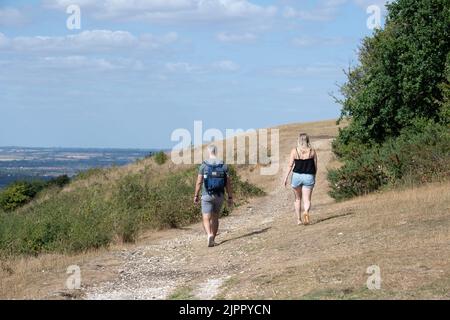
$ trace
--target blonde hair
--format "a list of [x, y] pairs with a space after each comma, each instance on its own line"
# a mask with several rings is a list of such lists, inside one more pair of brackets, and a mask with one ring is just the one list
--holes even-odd
[[309, 136], [305, 133], [300, 133], [300, 134], [297, 141], [297, 147], [300, 149], [312, 149], [310, 142], [310, 140]]
[[311, 145], [309, 136], [305, 133], [300, 133], [300, 134], [297, 141], [297, 150], [299, 150], [301, 154], [311, 154], [311, 152], [313, 149]]

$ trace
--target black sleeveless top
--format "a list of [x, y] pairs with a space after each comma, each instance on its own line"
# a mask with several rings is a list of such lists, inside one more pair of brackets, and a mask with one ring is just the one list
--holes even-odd
[[[295, 163], [295, 165], [293, 171], [294, 173], [303, 174], [310, 174], [315, 175], [316, 173], [316, 168], [314, 158], [315, 157], [307, 159], [294, 159]], [[296, 147], [297, 154], [299, 158], [300, 158], [297, 148]]]

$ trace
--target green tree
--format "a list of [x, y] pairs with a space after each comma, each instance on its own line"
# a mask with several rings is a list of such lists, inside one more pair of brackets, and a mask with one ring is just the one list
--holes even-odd
[[440, 115], [441, 121], [443, 124], [450, 125], [450, 52], [447, 56], [447, 60], [445, 72], [446, 77], [446, 81], [444, 81], [440, 86], [441, 91], [442, 89], [443, 100], [441, 104], [441, 110]]
[[12, 184], [0, 192], [0, 206], [3, 210], [7, 212], [12, 211], [25, 204], [33, 198], [36, 193], [36, 191], [34, 187], [31, 183], [27, 182], [17, 182]]
[[384, 29], [375, 31], [373, 35], [364, 39], [359, 54], [359, 64], [348, 71], [346, 83], [341, 87], [342, 99], [337, 101], [342, 104], [340, 121], [344, 119], [349, 120], [348, 125], [339, 131], [339, 135], [333, 143], [333, 151], [344, 162], [341, 168], [329, 171], [328, 178], [331, 188], [330, 195], [336, 199], [343, 199], [375, 191], [386, 185], [396, 185], [400, 183], [422, 183], [450, 177], [450, 129], [450, 0], [397, 0], [387, 6], [388, 13]]
[[441, 107], [445, 94], [440, 86], [448, 82], [445, 71], [446, 59], [450, 49], [450, 0], [398, 0], [388, 5], [388, 13], [384, 29], [378, 30], [370, 37], [364, 38], [359, 55], [359, 64], [348, 72], [348, 81], [341, 88], [343, 99], [339, 101], [342, 105], [341, 120], [347, 118], [351, 120], [349, 125], [341, 131], [333, 146], [337, 156], [351, 158], [360, 154], [364, 147], [385, 142], [388, 138], [398, 136], [403, 129], [414, 124], [417, 118], [433, 119], [438, 122], [443, 115]]

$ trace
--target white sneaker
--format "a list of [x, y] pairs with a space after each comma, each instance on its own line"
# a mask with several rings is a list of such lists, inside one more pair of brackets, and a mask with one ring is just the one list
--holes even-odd
[[215, 243], [214, 242], [214, 237], [213, 235], [209, 235], [207, 241], [208, 247], [214, 247]]

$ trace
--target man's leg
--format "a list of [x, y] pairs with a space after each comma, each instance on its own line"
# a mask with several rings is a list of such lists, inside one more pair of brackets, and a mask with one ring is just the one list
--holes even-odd
[[202, 215], [203, 225], [204, 229], [207, 234], [207, 241], [208, 247], [210, 247], [214, 246], [214, 237], [212, 227], [212, 218], [214, 210], [214, 204], [211, 200], [203, 199], [202, 197]]
[[203, 213], [203, 225], [204, 229], [208, 236], [213, 235], [212, 224], [211, 222], [212, 218], [212, 214], [207, 214]]
[[215, 239], [216, 235], [217, 237], [219, 227], [219, 213], [213, 213], [211, 216], [211, 231], [214, 238]]
[[211, 230], [213, 235], [213, 239], [215, 239], [218, 233], [219, 225], [219, 220], [220, 212], [221, 212], [224, 200], [224, 195], [222, 195], [216, 197], [214, 203], [213, 213], [211, 216]]

